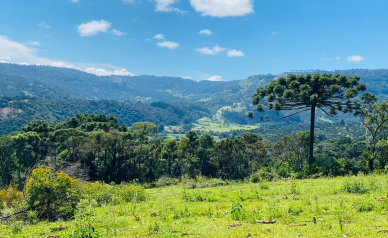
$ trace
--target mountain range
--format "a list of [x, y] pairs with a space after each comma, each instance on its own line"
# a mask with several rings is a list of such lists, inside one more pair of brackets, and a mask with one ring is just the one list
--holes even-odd
[[[113, 114], [118, 118], [120, 123], [130, 126], [133, 122], [144, 121], [149, 121], [159, 125], [170, 125], [189, 124], [203, 117], [212, 118], [221, 110], [226, 107], [232, 108], [239, 104], [239, 110], [230, 110], [222, 115], [229, 121], [233, 123], [239, 123], [247, 120], [245, 116], [247, 111], [254, 111], [251, 101], [251, 97], [257, 88], [267, 85], [271, 81], [288, 73], [276, 75], [264, 74], [251, 76], [246, 79], [223, 82], [211, 81], [197, 81], [175, 77], [145, 75], [137, 76], [98, 76], [74, 69], [45, 66], [10, 64], [0, 63], [0, 126], [4, 129], [0, 129], [0, 135], [7, 134], [19, 129], [31, 120], [36, 119], [44, 119], [51, 123], [56, 123], [74, 115], [78, 113], [103, 114]], [[361, 83], [365, 83], [368, 87], [367, 91], [374, 93], [382, 100], [388, 100], [388, 69], [351, 69], [349, 70], [319, 71], [315, 73], [326, 73], [350, 75], [357, 75], [361, 77]], [[350, 115], [340, 115], [331, 119], [322, 113], [317, 113], [317, 121], [333, 121], [344, 120], [350, 122], [355, 122], [358, 120]], [[300, 116], [291, 118], [280, 123], [291, 123], [308, 122], [309, 114], [301, 114]], [[255, 117], [264, 116], [255, 111]], [[253, 123], [259, 123], [258, 118]]]

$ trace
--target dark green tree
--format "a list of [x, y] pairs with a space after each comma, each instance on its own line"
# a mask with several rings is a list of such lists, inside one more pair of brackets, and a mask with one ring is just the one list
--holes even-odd
[[325, 113], [330, 116], [336, 115], [338, 111], [348, 113], [359, 107], [359, 102], [353, 99], [358, 96], [358, 91], [366, 91], [366, 85], [359, 83], [360, 77], [356, 76], [333, 75], [329, 74], [297, 75], [290, 74], [286, 77], [281, 77], [272, 81], [265, 87], [260, 87], [253, 96], [252, 103], [257, 106], [257, 111], [264, 112], [265, 108], [279, 112], [282, 111], [295, 111], [278, 119], [286, 118], [307, 111], [311, 111], [310, 122], [309, 164], [314, 163], [313, 149], [316, 109], [320, 109]]

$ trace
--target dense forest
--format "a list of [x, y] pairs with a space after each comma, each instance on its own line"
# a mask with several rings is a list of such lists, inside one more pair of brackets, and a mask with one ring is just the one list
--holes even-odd
[[[135, 122], [148, 121], [157, 124], [169, 125], [188, 124], [202, 117], [212, 117], [223, 107], [239, 104], [243, 110], [224, 110], [222, 116], [226, 123], [245, 124], [260, 123], [260, 115], [256, 112], [253, 120], [249, 120], [246, 116], [246, 112], [255, 109], [251, 103], [251, 97], [257, 88], [267, 85], [272, 81], [282, 75], [273, 75], [269, 74], [251, 76], [246, 79], [226, 82], [197, 81], [173, 77], [160, 77], [147, 75], [139, 76], [107, 76], [101, 77], [72, 69], [44, 66], [24, 65], [0, 63], [0, 97], [8, 97], [1, 100], [1, 108], [10, 107], [5, 101], [17, 101], [13, 107], [23, 111], [14, 115], [14, 120], [4, 117], [4, 113], [0, 113], [1, 135], [18, 130], [24, 125], [34, 119], [43, 119], [51, 123], [57, 123], [78, 113], [99, 114], [111, 114], [118, 118], [120, 123], [130, 125]], [[388, 70], [382, 69], [376, 70], [354, 69], [352, 70], [341, 70], [333, 72], [345, 75], [358, 75], [362, 78], [360, 82], [368, 85], [368, 92], [372, 92], [382, 100], [386, 100], [386, 94], [388, 90]], [[317, 121], [339, 122], [343, 120], [348, 123], [359, 123], [358, 119], [348, 114], [342, 114], [333, 118], [329, 117], [323, 112], [317, 111]], [[309, 122], [309, 117], [305, 112], [297, 116], [278, 121], [278, 125], [295, 125]], [[15, 97], [29, 97], [29, 101], [24, 101], [24, 106], [19, 99], [11, 99]], [[147, 115], [139, 116], [143, 112], [152, 112]], [[94, 102], [86, 100], [94, 100], [99, 106], [93, 106]], [[268, 116], [274, 116], [274, 112], [269, 112]], [[318, 71], [322, 73], [331, 73], [327, 71]], [[136, 106], [139, 101], [144, 104]], [[73, 101], [79, 99], [79, 104]], [[107, 103], [113, 106], [106, 107]], [[285, 113], [279, 112], [280, 116]], [[168, 106], [162, 104], [167, 102]], [[110, 100], [122, 101], [115, 102]]]
[[[384, 101], [370, 101], [367, 108], [358, 108], [359, 115], [346, 110], [332, 118], [324, 110], [316, 115], [316, 134], [310, 138], [306, 122], [310, 120], [307, 114], [275, 122], [266, 122], [259, 108], [247, 118], [246, 111], [253, 109], [252, 96], [260, 86], [274, 91], [277, 82], [306, 81], [316, 77], [291, 75], [283, 79], [273, 75], [256, 75], [245, 80], [225, 83], [217, 82], [197, 82], [174, 78], [164, 78], [152, 76], [126, 77], [113, 76], [99, 77], [75, 70], [41, 66], [25, 66], [9, 64], [0, 64], [1, 82], [9, 87], [0, 93], [0, 116], [1, 176], [4, 186], [16, 181], [21, 188], [31, 169], [42, 161], [52, 160], [56, 163], [78, 164], [80, 169], [92, 181], [119, 182], [136, 180], [142, 182], [153, 183], [163, 176], [175, 178], [203, 176], [235, 180], [248, 178], [258, 173], [303, 177], [319, 174], [329, 175], [363, 172], [367, 173], [376, 169], [384, 169], [387, 163], [385, 154], [387, 130], [384, 112], [388, 110]], [[350, 98], [357, 100], [357, 90], [366, 91], [365, 95], [384, 94], [387, 70], [348, 70], [339, 72], [350, 75], [356, 74], [365, 75], [359, 82], [368, 84], [375, 79], [381, 79], [380, 87], [374, 83], [369, 89], [363, 84], [358, 85], [359, 77], [349, 77], [327, 74], [321, 79], [339, 83], [349, 90], [341, 96], [350, 106]], [[223, 123], [251, 124], [261, 125], [252, 130], [237, 130], [233, 129], [203, 132], [193, 128], [193, 124], [204, 118], [212, 118]], [[192, 89], [193, 94], [189, 100], [174, 101], [178, 96], [173, 99], [162, 95], [156, 96], [147, 103], [133, 100], [142, 96], [148, 90], [149, 95], [155, 95], [153, 89], [162, 83], [170, 96], [174, 90], [189, 96], [188, 89]], [[168, 139], [163, 127], [173, 125], [183, 128], [185, 134]], [[107, 98], [103, 95], [120, 95], [121, 102], [113, 100], [86, 100]], [[120, 90], [127, 90], [131, 82], [137, 82], [137, 86], [132, 88], [134, 94], [122, 94]], [[270, 110], [265, 117], [281, 117], [288, 114]], [[311, 147], [315, 153], [314, 163], [305, 159]], [[20, 96], [6, 97], [13, 94], [20, 95], [20, 90], [28, 86], [32, 87]], [[283, 96], [284, 86], [276, 86], [281, 88], [276, 93]], [[107, 87], [103, 94], [97, 87]], [[336, 95], [334, 87], [331, 95]]]
[[73, 177], [83, 176], [93, 181], [100, 181], [120, 183], [134, 180], [145, 183], [152, 183], [164, 176], [172, 178], [194, 178], [201, 176], [232, 180], [244, 179], [257, 176], [280, 176], [287, 177], [292, 175], [301, 178], [310, 176], [314, 174], [331, 175], [355, 174], [361, 171], [368, 173], [376, 169], [384, 169], [387, 165], [387, 153], [388, 143], [383, 140], [379, 141], [373, 160], [373, 165], [369, 162], [371, 155], [370, 149], [372, 144], [368, 138], [360, 137], [353, 138], [344, 136], [328, 139], [323, 137], [316, 138], [315, 149], [316, 162], [312, 165], [308, 164], [307, 157], [309, 145], [309, 131], [304, 131], [287, 135], [274, 142], [263, 139], [259, 134], [249, 133], [233, 138], [227, 138], [217, 141], [209, 134], [198, 135], [195, 131], [190, 131], [179, 140], [159, 138], [156, 124], [145, 122], [134, 123], [131, 127], [120, 125], [114, 116], [98, 115], [79, 115], [57, 124], [49, 124], [42, 120], [35, 120], [23, 127], [21, 131], [0, 138], [0, 176], [3, 186], [16, 182], [21, 188], [32, 169], [42, 163], [57, 163], [61, 169], [72, 168]]
[[61, 122], [79, 113], [84, 114], [108, 114], [116, 116], [121, 124], [131, 125], [136, 122], [147, 121], [155, 124], [159, 126], [171, 125], [188, 124], [202, 117], [209, 115], [209, 111], [204, 107], [195, 103], [177, 103], [173, 105], [167, 103], [155, 102], [150, 105], [139, 102], [135, 103], [129, 102], [120, 102], [112, 100], [91, 100], [71, 99], [49, 98], [41, 98], [24, 96], [22, 97], [6, 97], [0, 98], [0, 135], [8, 134], [19, 130], [26, 124], [35, 119], [45, 120], [50, 124]]

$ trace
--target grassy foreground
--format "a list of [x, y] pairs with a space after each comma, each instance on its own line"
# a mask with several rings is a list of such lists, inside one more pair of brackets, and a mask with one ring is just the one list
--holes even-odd
[[[266, 237], [388, 237], [388, 175], [371, 175], [365, 176], [338, 178], [325, 178], [305, 180], [252, 183], [233, 184], [209, 188], [188, 188], [188, 184], [184, 185], [159, 188], [147, 189], [147, 200], [143, 202], [122, 203], [117, 205], [105, 205], [101, 207], [91, 207], [96, 219], [91, 218], [90, 222], [103, 237]], [[59, 221], [54, 223], [42, 222], [35, 225], [24, 225], [17, 228], [12, 225], [1, 224], [0, 229], [0, 237], [60, 237], [75, 228], [76, 221], [63, 222]], [[268, 224], [258, 223], [257, 220], [267, 221], [276, 220], [275, 224]], [[94, 203], [92, 197], [90, 201], [82, 201], [84, 207]], [[191, 183], [191, 187], [207, 185]]]

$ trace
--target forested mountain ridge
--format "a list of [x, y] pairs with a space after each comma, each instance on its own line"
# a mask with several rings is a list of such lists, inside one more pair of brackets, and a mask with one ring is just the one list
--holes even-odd
[[176, 77], [162, 77], [150, 75], [132, 76], [98, 76], [74, 69], [45, 66], [10, 64], [0, 63], [0, 96], [14, 96], [27, 95], [41, 97], [78, 98], [85, 99], [97, 99], [102, 100], [107, 99], [121, 101], [127, 100], [134, 101], [193, 101], [210, 96], [222, 91], [228, 87], [239, 82], [237, 81], [222, 82], [206, 81], [197, 82], [193, 80]]
[[17, 131], [34, 119], [44, 120], [51, 124], [58, 123], [63, 121], [78, 114], [102, 114], [113, 115], [118, 118], [119, 124], [131, 125], [136, 122], [147, 121], [155, 124], [159, 126], [166, 125], [178, 125], [182, 123], [188, 124], [195, 120], [208, 115], [208, 112], [200, 107], [190, 106], [174, 106], [167, 104], [167, 109], [157, 105], [152, 106], [142, 103], [120, 102], [112, 100], [101, 100], [97, 101], [93, 100], [49, 98], [25, 97], [4, 97], [0, 99], [0, 108], [7, 109], [8, 113], [4, 114], [0, 113], [0, 136]]
[[[209, 100], [206, 103], [208, 107], [216, 109], [225, 106], [231, 106], [236, 103], [239, 103], [246, 108], [245, 112], [236, 113], [238, 112], [227, 113], [231, 120], [235, 119], [236, 122], [244, 116], [247, 111], [253, 111], [255, 115], [256, 121], [260, 116], [267, 115], [272, 116], [272, 118], [281, 117], [282, 113], [276, 116], [274, 112], [268, 111], [261, 113], [256, 112], [256, 108], [252, 104], [252, 96], [258, 87], [263, 87], [276, 78], [287, 75], [289, 73], [284, 73], [279, 75], [265, 74], [267, 75], [257, 75], [251, 76], [235, 85], [231, 86], [222, 92], [215, 95]], [[348, 70], [322, 71], [318, 70], [309, 74], [317, 73], [324, 74], [339, 74], [349, 76], [360, 76], [360, 83], [368, 85], [366, 92], [374, 93], [380, 100], [388, 100], [388, 69], [350, 69]], [[320, 121], [326, 121], [330, 120], [337, 121], [344, 120], [348, 122], [356, 122], [359, 121], [350, 114], [343, 114], [341, 113], [337, 116], [332, 118], [323, 113], [318, 111], [317, 120]], [[288, 123], [292, 121], [297, 122], [308, 122], [309, 118], [309, 113], [303, 113], [299, 115], [285, 120]]]
[[[33, 119], [43, 119], [51, 123], [56, 123], [78, 114], [111, 114], [117, 117], [121, 123], [129, 125], [139, 121], [148, 121], [160, 125], [172, 125], [189, 124], [203, 117], [217, 118], [217, 112], [221, 117], [221, 124], [229, 123], [240, 124], [260, 123], [260, 117], [267, 115], [274, 119], [283, 113], [270, 112], [258, 113], [252, 103], [252, 96], [258, 87], [263, 87], [273, 80], [288, 73], [279, 75], [265, 74], [251, 76], [244, 80], [227, 82], [197, 81], [175, 77], [160, 77], [147, 75], [139, 76], [98, 76], [74, 69], [43, 66], [8, 64], [0, 63], [0, 123], [2, 127], [0, 134], [8, 134], [19, 129]], [[371, 70], [367, 69], [352, 69], [352, 70], [318, 71], [316, 73], [327, 73], [349, 75], [357, 75], [361, 77], [361, 83], [365, 83], [368, 87], [367, 91], [375, 94], [382, 100], [388, 100], [388, 70], [384, 69]], [[333, 118], [329, 117], [321, 112], [317, 112], [317, 122], [343, 121], [357, 123], [358, 119], [349, 114], [341, 114]], [[308, 112], [275, 123], [277, 124], [288, 124], [307, 123], [309, 119]], [[253, 111], [255, 119], [249, 120], [246, 116], [247, 111]], [[136, 104], [139, 100], [143, 104]]]

